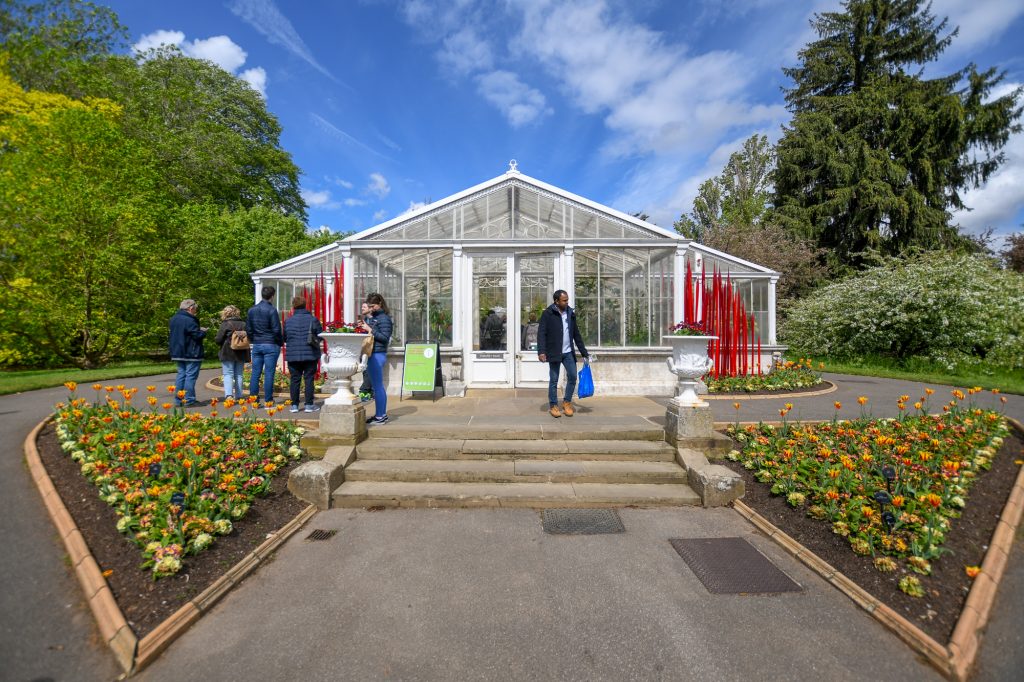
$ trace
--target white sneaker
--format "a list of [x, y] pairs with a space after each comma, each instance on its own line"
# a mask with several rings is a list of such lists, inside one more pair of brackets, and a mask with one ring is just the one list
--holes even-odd
[[296, 405], [291, 405], [289, 409], [290, 414], [291, 413], [298, 413], [300, 408]]

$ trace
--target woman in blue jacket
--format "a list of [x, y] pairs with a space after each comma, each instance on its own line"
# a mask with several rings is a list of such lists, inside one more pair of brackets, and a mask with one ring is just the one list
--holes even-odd
[[378, 293], [372, 293], [365, 299], [370, 308], [370, 316], [366, 322], [374, 339], [373, 352], [367, 363], [367, 367], [373, 386], [373, 392], [376, 410], [374, 416], [367, 419], [366, 424], [383, 424], [388, 421], [387, 408], [387, 397], [383, 377], [383, 372], [387, 359], [386, 353], [393, 331], [393, 322], [384, 298]]
[[306, 301], [303, 295], [297, 295], [292, 299], [293, 313], [284, 324], [284, 335], [286, 358], [290, 375], [290, 395], [291, 401], [290, 412], [295, 413], [299, 411], [301, 382], [305, 382], [305, 403], [304, 412], [309, 413], [319, 411], [319, 407], [314, 404], [314, 377], [321, 354], [320, 335], [323, 329], [319, 320], [306, 309]]

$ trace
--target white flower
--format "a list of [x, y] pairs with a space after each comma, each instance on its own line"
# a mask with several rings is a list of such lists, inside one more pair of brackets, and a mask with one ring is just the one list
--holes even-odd
[[95, 468], [95, 464], [92, 462], [87, 462], [81, 465], [81, 473], [87, 475], [91, 473]]
[[200, 551], [206, 548], [212, 544], [214, 539], [209, 533], [201, 533], [192, 540], [192, 546], [195, 551]]
[[233, 527], [231, 521], [226, 519], [218, 519], [213, 522], [215, 532], [221, 535], [226, 535], [232, 532]]
[[124, 516], [118, 520], [117, 525], [117, 530], [122, 533], [126, 532], [130, 527], [133, 521], [132, 517], [128, 516]]
[[959, 508], [965, 508], [965, 502], [964, 498], [958, 495], [954, 495], [954, 496], [950, 498], [950, 503]]
[[154, 564], [153, 571], [156, 575], [171, 575], [178, 572], [182, 565], [180, 559], [173, 555], [166, 555]]
[[103, 498], [105, 502], [109, 505], [113, 505], [118, 501], [120, 497], [119, 493], [114, 492], [110, 494]]

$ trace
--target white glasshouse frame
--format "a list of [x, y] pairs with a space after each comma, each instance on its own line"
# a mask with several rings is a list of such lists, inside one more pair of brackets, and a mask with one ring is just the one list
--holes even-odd
[[[550, 254], [553, 258], [551, 289], [566, 289], [573, 304], [577, 252], [596, 250], [600, 253], [643, 249], [674, 250], [673, 288], [671, 322], [682, 319], [686, 263], [699, 275], [702, 265], [730, 273], [734, 283], [750, 283], [744, 297], [761, 330], [763, 360], [766, 368], [776, 345], [775, 292], [779, 274], [767, 268], [699, 244], [676, 233], [520, 173], [513, 161], [507, 173], [331, 244], [252, 273], [257, 301], [262, 285], [273, 282], [278, 288], [278, 308], [285, 308], [293, 291], [323, 274], [330, 285], [336, 265], [343, 270], [343, 310], [346, 318], [354, 318], [358, 311], [355, 263], [361, 251], [383, 253], [396, 250], [449, 250], [451, 255], [452, 342], [443, 349], [450, 375], [472, 386], [546, 386], [546, 370], [529, 351], [518, 351], [520, 316], [517, 258], [527, 254]], [[474, 348], [474, 325], [472, 262], [482, 256], [507, 258], [509, 336], [503, 357]], [[599, 346], [594, 350], [622, 367], [608, 368], [604, 383], [631, 392], [670, 392], [671, 375], [661, 376], [651, 366], [654, 359], [663, 364], [664, 349], [658, 345], [658, 335], [651, 328], [648, 346]], [[494, 222], [486, 211], [481, 229], [492, 231], [487, 234], [468, 234], [466, 212], [479, 213], [481, 201], [489, 212], [492, 201], [500, 203], [500, 192], [507, 192], [507, 221], [496, 211]], [[536, 216], [521, 212], [515, 202], [536, 197]], [[542, 202], [554, 209], [541, 221]], [[628, 388], [638, 379], [647, 386]], [[623, 255], [623, 283], [628, 269]], [[652, 320], [649, 303], [647, 322]]]

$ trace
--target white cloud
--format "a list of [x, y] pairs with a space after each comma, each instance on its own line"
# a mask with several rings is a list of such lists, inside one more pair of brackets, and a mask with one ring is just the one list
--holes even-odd
[[456, 33], [445, 38], [443, 42], [443, 47], [438, 53], [437, 58], [443, 66], [453, 71], [456, 75], [464, 76], [477, 71], [486, 71], [492, 69], [493, 59], [492, 51], [489, 44], [478, 36], [475, 30], [470, 27], [465, 27]]
[[982, 187], [969, 190], [962, 196], [964, 203], [973, 210], [953, 213], [953, 222], [958, 223], [968, 232], [979, 233], [990, 227], [995, 227], [998, 234], [1006, 234], [1019, 231], [1019, 222], [1021, 214], [1024, 210], [1024, 134], [1018, 133], [1011, 137], [1003, 150], [1007, 160], [988, 180]]
[[330, 191], [326, 190], [320, 191], [301, 189], [300, 192], [301, 196], [310, 207], [321, 208], [328, 206], [332, 203]]
[[266, 97], [266, 86], [267, 78], [265, 70], [261, 67], [255, 67], [241, 72], [238, 76], [240, 79], [250, 84], [261, 96]]
[[1017, 18], [1024, 14], [1024, 3], [1012, 0], [932, 0], [932, 13], [940, 20], [944, 17], [948, 17], [949, 21], [948, 31], [959, 26], [959, 33], [943, 56], [947, 57], [968, 51], [983, 44], [997, 40], [1013, 23]]
[[227, 36], [221, 35], [201, 40], [183, 43], [183, 50], [190, 56], [211, 61], [227, 71], [233, 73], [246, 62], [247, 53]]
[[209, 61], [251, 85], [260, 95], [266, 97], [267, 72], [261, 67], [253, 67], [236, 75], [236, 71], [246, 63], [247, 52], [226, 35], [188, 41], [182, 31], [163, 30], [143, 35], [133, 46], [133, 50], [140, 55], [151, 49], [166, 45], [176, 46], [185, 56]]
[[408, 208], [399, 215], [405, 215], [416, 211], [426, 206], [426, 202], [414, 201], [410, 201]]
[[341, 178], [336, 178], [328, 177], [327, 180], [337, 185], [346, 189], [351, 189], [354, 187], [353, 183]]
[[478, 76], [478, 90], [483, 97], [501, 111], [513, 127], [521, 127], [553, 112], [547, 105], [545, 97], [541, 92], [522, 83], [516, 74], [507, 71], [498, 70]]
[[321, 116], [315, 113], [311, 113], [310, 116], [316, 125], [333, 137], [348, 144], [354, 145], [366, 151], [386, 159], [391, 160], [390, 158], [344, 131], [334, 125]]
[[137, 53], [143, 53], [151, 49], [165, 45], [180, 46], [183, 42], [185, 38], [185, 34], [179, 31], [167, 30], [161, 29], [149, 34], [143, 35], [138, 42], [133, 45], [133, 50]]
[[386, 178], [380, 173], [375, 172], [370, 174], [370, 181], [365, 190], [367, 193], [372, 194], [380, 198], [386, 197], [390, 193], [391, 188]]
[[372, 217], [373, 221], [378, 222], [382, 222], [388, 216], [388, 211], [384, 209], [380, 209], [374, 213]]
[[367, 204], [366, 200], [355, 198], [346, 198], [343, 202], [345, 206], [350, 207], [362, 206]]
[[306, 62], [325, 75], [334, 80], [333, 76], [314, 57], [306, 44], [290, 22], [281, 12], [272, 0], [236, 0], [229, 5], [231, 11], [263, 35], [270, 43], [279, 45]]

